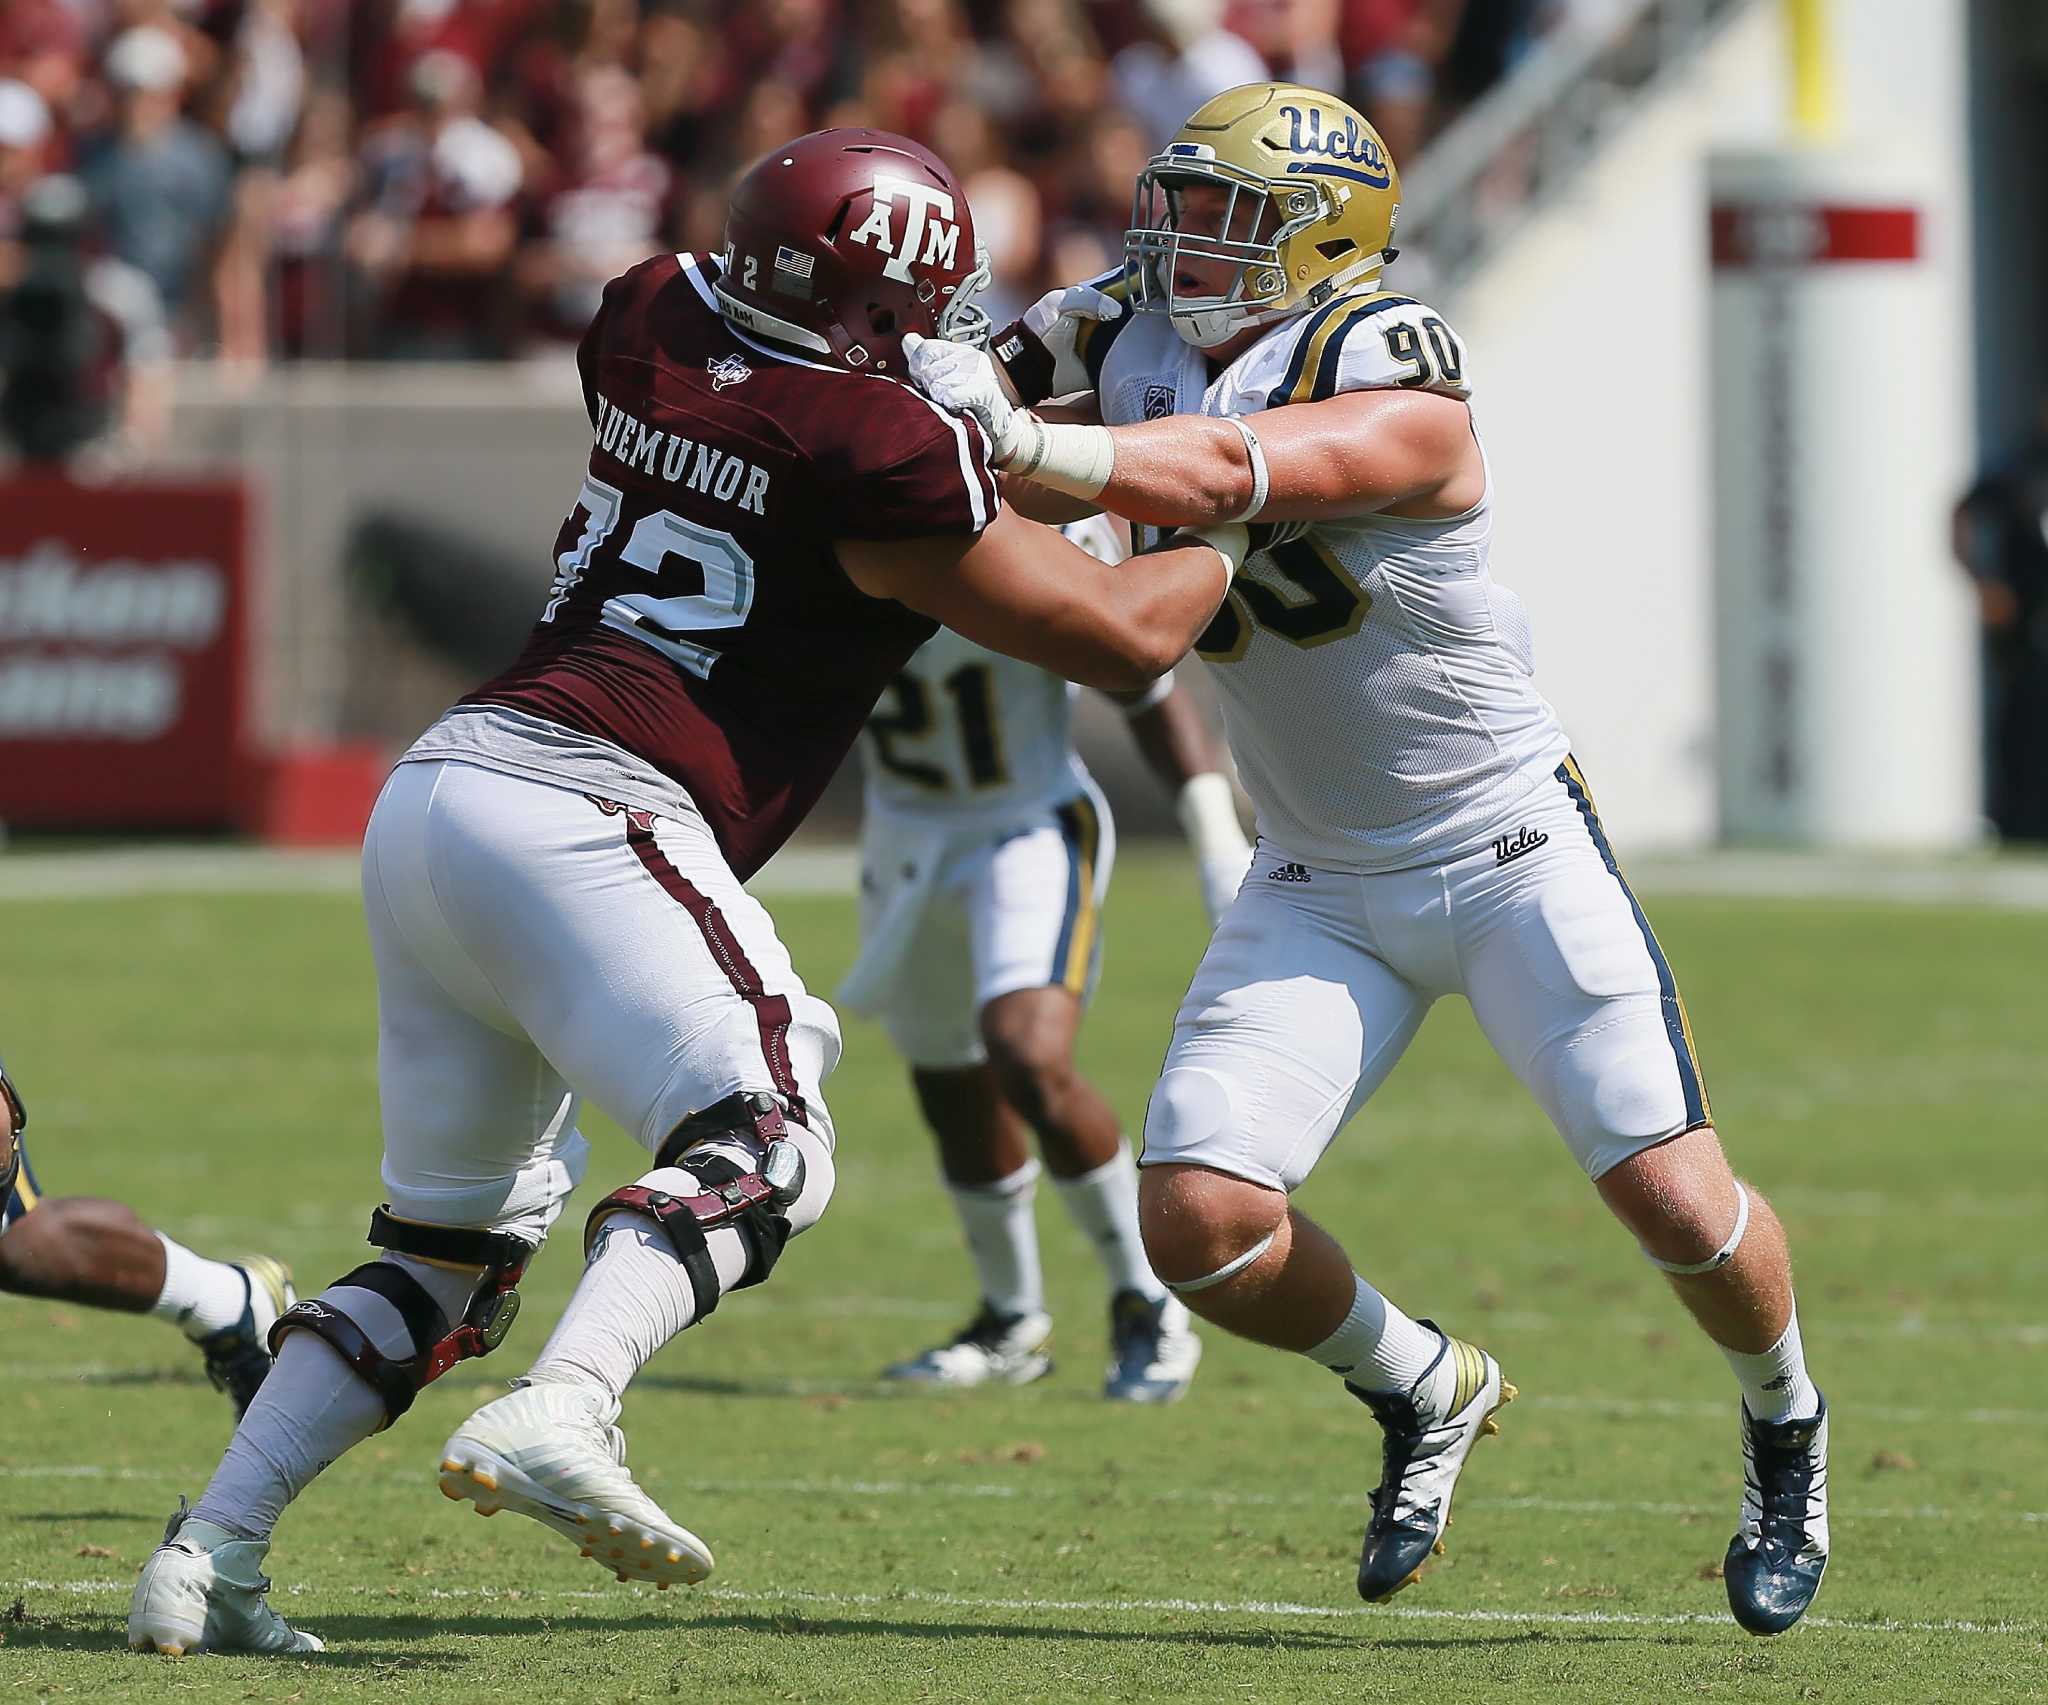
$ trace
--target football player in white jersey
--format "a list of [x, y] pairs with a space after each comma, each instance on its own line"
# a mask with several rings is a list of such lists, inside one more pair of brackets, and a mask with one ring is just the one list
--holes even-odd
[[[1144, 1254], [1137, 1213], [1137, 1172], [1115, 1110], [1075, 1065], [1075, 1037], [1101, 961], [1100, 913], [1116, 850], [1112, 817], [1072, 743], [1072, 684], [943, 629], [914, 655], [865, 726], [861, 956], [839, 992], [841, 1003], [880, 1018], [910, 1070], [980, 1287], [980, 1308], [955, 1338], [885, 1370], [885, 1378], [953, 1387], [1029, 1383], [1053, 1368], [1034, 1210], [1040, 1151], [1062, 1203], [1100, 1257], [1109, 1281], [1111, 1353], [1103, 1393], [1116, 1401], [1174, 1401], [1189, 1387], [1202, 1350], [1185, 1308], [1156, 1278]], [[1167, 674], [1149, 692], [1121, 700], [1146, 760], [1175, 791], [1180, 817], [1194, 847], [1212, 923], [1230, 903], [1251, 859], [1227, 779], [1193, 702]], [[1129, 551], [1125, 524], [1100, 514], [1065, 529], [1081, 548], [1114, 565]]]
[[[1746, 1494], [1724, 1573], [1732, 1612], [1753, 1633], [1789, 1628], [1809, 1606], [1827, 1562], [1825, 1404], [1805, 1369], [1782, 1226], [1723, 1158], [1672, 971], [1624, 878], [1557, 717], [1536, 688], [1524, 608], [1488, 572], [1492, 480], [1471, 419], [1466, 351], [1440, 314], [1384, 288], [1399, 188], [1382, 142], [1353, 110], [1314, 89], [1265, 83], [1225, 92], [1201, 108], [1140, 176], [1123, 280], [1053, 294], [993, 342], [1013, 391], [982, 351], [932, 341], [911, 354], [912, 375], [939, 401], [975, 412], [994, 434], [1013, 502], [1048, 520], [1098, 506], [1153, 526], [1234, 521], [1252, 528], [1252, 552], [1198, 649], [1216, 665], [1231, 746], [1259, 818], [1260, 850], [1183, 1003], [1145, 1127], [1140, 1219], [1154, 1268], [1206, 1320], [1328, 1366], [1372, 1410], [1386, 1437], [1358, 1585], [1376, 1603], [1411, 1583], [1440, 1541], [1465, 1455], [1512, 1392], [1492, 1357], [1403, 1312], [1355, 1273], [1336, 1241], [1287, 1202], [1343, 1124], [1383, 1081], [1437, 997], [1464, 994], [1489, 1041], [1544, 1108], [1601, 1196], [1729, 1361], [1741, 1388]], [[1079, 410], [1054, 419], [1014, 403], [1078, 393]]]

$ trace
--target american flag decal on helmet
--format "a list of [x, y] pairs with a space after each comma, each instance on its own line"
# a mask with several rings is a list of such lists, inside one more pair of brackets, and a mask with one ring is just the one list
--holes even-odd
[[783, 246], [778, 246], [774, 260], [775, 269], [788, 272], [799, 278], [808, 280], [812, 277], [815, 266], [815, 257]]

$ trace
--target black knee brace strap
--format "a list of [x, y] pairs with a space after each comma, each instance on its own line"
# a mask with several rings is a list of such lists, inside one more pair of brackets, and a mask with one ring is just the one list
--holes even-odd
[[[749, 1264], [734, 1289], [760, 1284], [771, 1272], [790, 1236], [790, 1223], [782, 1211], [801, 1194], [806, 1174], [802, 1154], [788, 1138], [785, 1117], [773, 1097], [760, 1092], [740, 1092], [689, 1117], [661, 1144], [656, 1164], [693, 1173], [706, 1187], [701, 1193], [680, 1197], [641, 1184], [619, 1188], [596, 1205], [586, 1225], [586, 1253], [594, 1244], [605, 1220], [620, 1210], [648, 1215], [660, 1226], [691, 1283], [698, 1321], [714, 1312], [723, 1291], [708, 1247], [707, 1232], [735, 1225], [747, 1240]], [[750, 1172], [726, 1155], [689, 1153], [711, 1138], [735, 1138], [756, 1151], [758, 1164]]]
[[485, 1269], [460, 1322], [451, 1325], [439, 1304], [413, 1276], [394, 1263], [376, 1261], [360, 1266], [335, 1283], [375, 1291], [400, 1314], [416, 1353], [410, 1358], [387, 1357], [356, 1324], [319, 1297], [302, 1300], [281, 1314], [268, 1334], [273, 1356], [291, 1330], [307, 1329], [323, 1339], [384, 1401], [387, 1428], [408, 1410], [419, 1390], [462, 1360], [489, 1354], [506, 1336], [519, 1310], [517, 1285], [533, 1252], [525, 1242], [508, 1234], [400, 1220], [381, 1207], [373, 1213], [368, 1240], [371, 1244], [417, 1258]]

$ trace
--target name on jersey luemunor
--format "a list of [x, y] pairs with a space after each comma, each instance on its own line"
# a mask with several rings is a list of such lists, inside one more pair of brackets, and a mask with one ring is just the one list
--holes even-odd
[[738, 506], [757, 515], [765, 515], [764, 501], [771, 480], [767, 471], [735, 455], [662, 429], [651, 429], [598, 393], [598, 420], [593, 433], [599, 448], [623, 464]]

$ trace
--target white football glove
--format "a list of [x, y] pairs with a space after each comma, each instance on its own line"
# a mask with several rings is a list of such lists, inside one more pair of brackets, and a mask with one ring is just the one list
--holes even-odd
[[1018, 408], [1006, 393], [993, 360], [983, 348], [909, 333], [902, 339], [907, 369], [911, 382], [942, 407], [976, 419], [990, 438], [997, 467], [1006, 467], [1017, 453], [1020, 441], [1036, 423], [1027, 411]]
[[1038, 341], [1050, 363], [1050, 379], [1046, 397], [1060, 397], [1094, 389], [1087, 366], [1076, 346], [1081, 332], [1087, 324], [1117, 319], [1124, 312], [1122, 305], [1104, 292], [1086, 284], [1049, 291], [1027, 310], [1019, 323], [1022, 331]]
[[1234, 791], [1227, 777], [1214, 771], [1195, 775], [1183, 785], [1176, 802], [1176, 811], [1195, 856], [1204, 901], [1212, 926], [1219, 922], [1235, 898], [1253, 859], [1253, 848], [1245, 836], [1237, 816]]
[[1251, 864], [1252, 851], [1248, 843], [1243, 852], [1203, 856], [1198, 859], [1199, 879], [1206, 911], [1212, 927], [1219, 923], [1235, 899]]

